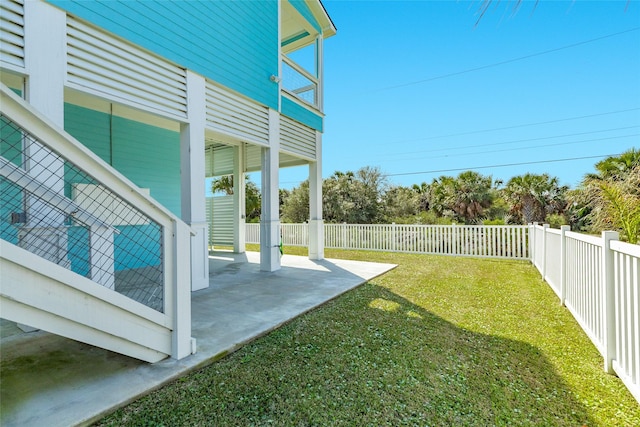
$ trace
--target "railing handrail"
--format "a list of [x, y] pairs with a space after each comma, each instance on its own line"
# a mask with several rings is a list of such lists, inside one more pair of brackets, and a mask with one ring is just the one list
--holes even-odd
[[565, 235], [569, 238], [584, 242], [593, 245], [597, 246], [601, 245], [601, 237], [599, 236], [589, 235], [577, 232], [567, 231]]
[[143, 193], [140, 188], [97, 156], [81, 143], [40, 113], [27, 102], [15, 94], [5, 84], [0, 84], [0, 103], [2, 114], [19, 127], [26, 130], [30, 136], [53, 152], [63, 156], [80, 170], [90, 171], [92, 178], [130, 205], [162, 227], [161, 257], [163, 265], [164, 307], [163, 326], [171, 329], [172, 339], [171, 356], [178, 359], [188, 356], [194, 349], [191, 339], [190, 300], [191, 286], [190, 265], [190, 237], [196, 235], [192, 228], [152, 198]]
[[294, 61], [288, 57], [283, 52], [282, 57], [283, 62], [287, 63], [287, 65], [291, 66], [294, 70], [298, 72], [313, 82], [317, 84], [319, 83], [319, 79], [314, 76]]
[[83, 170], [90, 171], [96, 180], [106, 184], [109, 189], [153, 220], [166, 227], [170, 227], [173, 222], [182, 220], [145, 193], [137, 186], [123, 175], [111, 167], [72, 136], [36, 111], [33, 107], [11, 91], [6, 85], [0, 84], [0, 102], [3, 114], [23, 128], [28, 128], [30, 133], [38, 140], [46, 142], [47, 146], [58, 153], [62, 153]]
[[616, 240], [612, 240], [610, 243], [610, 249], [617, 252], [635, 257], [640, 259], [640, 245], [637, 244], [633, 244]]

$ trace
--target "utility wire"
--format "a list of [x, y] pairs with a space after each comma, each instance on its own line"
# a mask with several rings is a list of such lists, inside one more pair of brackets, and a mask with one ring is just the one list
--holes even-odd
[[550, 147], [562, 146], [582, 143], [600, 141], [610, 140], [640, 136], [637, 132], [633, 134], [623, 135], [608, 137], [575, 141], [538, 145], [522, 147], [509, 148], [485, 151], [459, 153], [450, 155], [446, 154], [434, 156], [419, 157], [415, 157], [395, 159], [387, 159], [386, 162], [401, 161], [428, 159], [432, 159], [445, 158], [454, 159], [461, 157], [473, 155], [486, 154], [500, 153], [504, 152], [526, 150]]
[[480, 166], [450, 169], [432, 170], [427, 171], [411, 172], [390, 174], [386, 174], [387, 177], [396, 176], [418, 175], [421, 174], [436, 173], [460, 171], [466, 171], [468, 170], [483, 169], [516, 166], [534, 164], [550, 163], [559, 162], [578, 160], [618, 156], [621, 154], [605, 154], [601, 155], [570, 158], [525, 162], [505, 164], [491, 165]]
[[[540, 140], [557, 139], [572, 136], [586, 135], [621, 130], [631, 129], [640, 127], [640, 125], [635, 125], [633, 126], [619, 127], [586, 132], [574, 133], [542, 137], [522, 139], [502, 142], [483, 144], [478, 144], [463, 146], [452, 147], [427, 150], [421, 150], [389, 153], [389, 155], [399, 155], [414, 154], [429, 153], [458, 150], [472, 148], [495, 146], [506, 145], [523, 142], [540, 141]], [[388, 159], [386, 155], [384, 159]]]
[[421, 141], [460, 136], [504, 130], [548, 124], [582, 119], [623, 113], [627, 112], [640, 110], [640, 107], [635, 107], [633, 108], [613, 111], [573, 117], [552, 120], [540, 122], [521, 124], [503, 127], [478, 130], [469, 131], [451, 134], [441, 135], [429, 137], [404, 140], [397, 141], [391, 144]]
[[605, 39], [640, 30], [640, 26], [623, 31], [587, 40], [555, 48], [523, 56], [485, 65], [429, 78], [401, 84], [379, 88], [370, 92], [380, 92], [424, 83], [446, 78], [460, 75], [482, 70], [499, 66], [552, 53], [563, 50], [576, 47]]

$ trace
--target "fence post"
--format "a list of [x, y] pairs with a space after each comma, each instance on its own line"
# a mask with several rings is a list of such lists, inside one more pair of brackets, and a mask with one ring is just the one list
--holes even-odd
[[614, 254], [610, 247], [610, 240], [619, 240], [619, 233], [612, 231], [604, 231], [602, 234], [602, 254], [601, 265], [603, 290], [604, 312], [603, 321], [605, 322], [604, 327], [604, 352], [604, 371], [610, 374], [614, 374], [612, 363], [616, 356], [616, 339], [615, 316], [615, 298], [614, 267]]
[[563, 307], [565, 305], [566, 295], [566, 237], [565, 233], [570, 230], [570, 226], [564, 225], [560, 227], [561, 232], [560, 253], [560, 303]]
[[541, 262], [542, 264], [541, 268], [542, 278], [544, 281], [546, 277], [546, 263], [547, 241], [547, 229], [549, 228], [549, 224], [543, 224], [543, 228], [542, 249], [542, 258]]
[[451, 243], [450, 250], [454, 256], [458, 254], [457, 237], [456, 222], [452, 223], [451, 234], [450, 239], [451, 237]]
[[392, 239], [391, 246], [391, 251], [394, 252], [395, 252], [397, 248], [396, 245], [396, 224], [394, 223], [392, 223], [391, 228], [391, 241]]
[[341, 232], [342, 248], [345, 249], [347, 248], [346, 243], [346, 237], [347, 233], [346, 232], [347, 223], [345, 222], [342, 223]]
[[533, 222], [530, 227], [530, 243], [531, 247], [530, 258], [532, 263], [535, 267], [535, 260], [536, 240], [536, 236], [537, 232], [535, 227], [539, 224], [537, 222]]

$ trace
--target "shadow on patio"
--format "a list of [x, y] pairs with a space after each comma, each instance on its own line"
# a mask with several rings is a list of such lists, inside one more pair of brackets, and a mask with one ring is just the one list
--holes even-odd
[[1, 361], [1, 393], [0, 422], [3, 426], [32, 425], [62, 426], [86, 424], [156, 388], [193, 370], [208, 364], [290, 320], [391, 269], [395, 265], [341, 260], [312, 261], [303, 257], [285, 255], [282, 259], [282, 269], [272, 273], [259, 272], [259, 254], [250, 252], [242, 255], [219, 252], [210, 255], [210, 288], [192, 293], [192, 335], [197, 341], [197, 353], [179, 361], [168, 359], [152, 365], [111, 352], [40, 331], [22, 334], [8, 322], [2, 322]]

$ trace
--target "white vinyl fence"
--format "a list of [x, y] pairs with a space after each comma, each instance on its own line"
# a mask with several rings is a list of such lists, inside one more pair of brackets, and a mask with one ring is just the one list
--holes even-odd
[[531, 225], [532, 262], [560, 299], [560, 303], [566, 306], [592, 341], [604, 358], [604, 367], [607, 372], [617, 374], [640, 403], [640, 245], [634, 245], [618, 241], [618, 232], [605, 232], [599, 237], [570, 232], [568, 226], [563, 226], [561, 230], [554, 230], [545, 225]]
[[[324, 224], [325, 247], [330, 248], [432, 254], [481, 257], [529, 259], [527, 238], [528, 226], [467, 226], [445, 225], [361, 224]], [[308, 224], [283, 224], [281, 226], [282, 243], [288, 246], [308, 246]], [[259, 224], [247, 224], [246, 233], [246, 243], [259, 243]]]
[[[511, 226], [406, 225], [396, 224], [376, 225], [324, 224], [325, 247], [331, 248], [501, 258], [529, 259], [575, 318], [604, 358], [604, 367], [607, 372], [617, 374], [640, 403], [640, 246], [618, 241], [618, 232], [605, 232], [600, 236], [591, 236], [569, 231], [569, 226], [563, 226], [560, 230], [552, 229], [547, 225]], [[308, 246], [308, 224], [280, 224], [283, 245]], [[246, 243], [259, 243], [259, 224], [246, 224]]]

